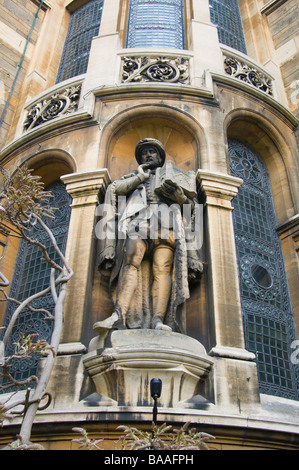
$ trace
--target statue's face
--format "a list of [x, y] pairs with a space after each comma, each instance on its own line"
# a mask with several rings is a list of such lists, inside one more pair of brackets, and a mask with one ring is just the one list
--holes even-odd
[[161, 160], [160, 155], [156, 148], [152, 146], [148, 145], [147, 145], [142, 148], [142, 149], [140, 153], [140, 158], [141, 164], [147, 164], [149, 168], [153, 169], [158, 167], [161, 166]]

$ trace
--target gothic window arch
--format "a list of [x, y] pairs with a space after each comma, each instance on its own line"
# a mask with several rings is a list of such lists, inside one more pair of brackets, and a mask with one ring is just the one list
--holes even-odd
[[143, 47], [162, 47], [184, 49], [185, 45], [184, 34], [184, 0], [130, 0], [129, 15], [126, 48]]
[[58, 83], [69, 78], [85, 73], [87, 69], [88, 62], [92, 39], [98, 35], [101, 21], [104, 0], [91, 0], [80, 7], [71, 14], [69, 25], [60, 64], [56, 82]]
[[279, 237], [276, 232], [276, 218], [268, 172], [263, 162], [257, 153], [249, 146], [241, 141], [234, 139], [229, 139], [229, 149], [230, 163], [232, 175], [243, 178], [243, 184], [233, 202], [233, 217], [238, 264], [241, 299], [244, 325], [246, 348], [256, 354], [256, 359], [261, 392], [293, 399], [299, 399], [298, 367], [291, 362], [291, 344], [296, 338], [294, 322], [283, 258]]
[[[21, 240], [9, 296], [21, 301], [27, 298], [31, 295], [49, 286], [50, 268], [48, 264], [42, 260], [40, 249], [34, 245], [28, 244], [25, 240]], [[59, 248], [63, 252], [65, 251], [67, 239], [71, 209], [71, 199], [65, 188], [64, 184], [60, 181], [56, 181], [48, 186], [46, 190], [52, 192], [51, 206], [55, 208], [55, 218], [45, 220], [55, 237]], [[15, 323], [13, 330], [6, 348], [6, 355], [13, 355], [14, 347], [14, 343], [20, 341], [20, 332], [26, 336], [29, 334], [39, 334], [38, 338], [50, 341], [53, 324], [51, 321], [45, 321], [43, 314], [33, 312], [28, 309], [24, 309]], [[32, 375], [37, 375], [39, 360], [39, 355], [34, 355], [31, 359], [19, 361], [15, 361], [10, 371], [13, 377], [17, 380], [22, 380], [26, 379]], [[60, 260], [54, 250], [47, 234], [37, 224], [33, 229], [30, 235], [42, 243], [47, 247], [49, 255], [58, 263], [61, 264]], [[33, 302], [32, 306], [38, 308], [44, 308], [50, 311], [54, 310], [54, 303], [51, 294], [49, 294]], [[6, 311], [4, 321], [4, 327], [7, 325], [15, 309], [15, 305], [9, 301]]]

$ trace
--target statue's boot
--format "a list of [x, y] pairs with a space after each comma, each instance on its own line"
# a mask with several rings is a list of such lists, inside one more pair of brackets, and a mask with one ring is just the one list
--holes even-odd
[[152, 328], [157, 330], [172, 331], [172, 328], [169, 326], [163, 323], [163, 319], [156, 315], [153, 318], [152, 324]]
[[96, 322], [93, 327], [94, 331], [100, 332], [101, 330], [118, 329], [124, 329], [125, 327], [124, 323], [123, 316], [120, 309], [116, 308], [114, 312], [111, 315], [111, 316], [106, 319], [102, 321]]

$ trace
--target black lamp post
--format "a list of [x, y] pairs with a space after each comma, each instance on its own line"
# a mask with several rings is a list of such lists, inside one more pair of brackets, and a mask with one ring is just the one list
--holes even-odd
[[162, 382], [161, 380], [157, 378], [153, 378], [150, 383], [151, 396], [154, 400], [153, 415], [153, 421], [156, 426], [157, 423], [157, 399], [160, 397], [162, 388]]

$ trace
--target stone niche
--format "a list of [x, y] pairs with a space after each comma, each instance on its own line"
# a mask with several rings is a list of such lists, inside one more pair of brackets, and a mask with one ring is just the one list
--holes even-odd
[[162, 392], [158, 402], [160, 406], [170, 408], [178, 407], [189, 408], [207, 408], [213, 401], [213, 362], [207, 354], [203, 345], [193, 338], [181, 334], [168, 331], [140, 329], [134, 330], [115, 330], [106, 337], [104, 345], [100, 335], [91, 341], [88, 354], [83, 358], [84, 365], [96, 388], [96, 392], [85, 399], [86, 404], [118, 406], [151, 406], [153, 402], [150, 391], [150, 382], [152, 378], [158, 378], [162, 380]]

